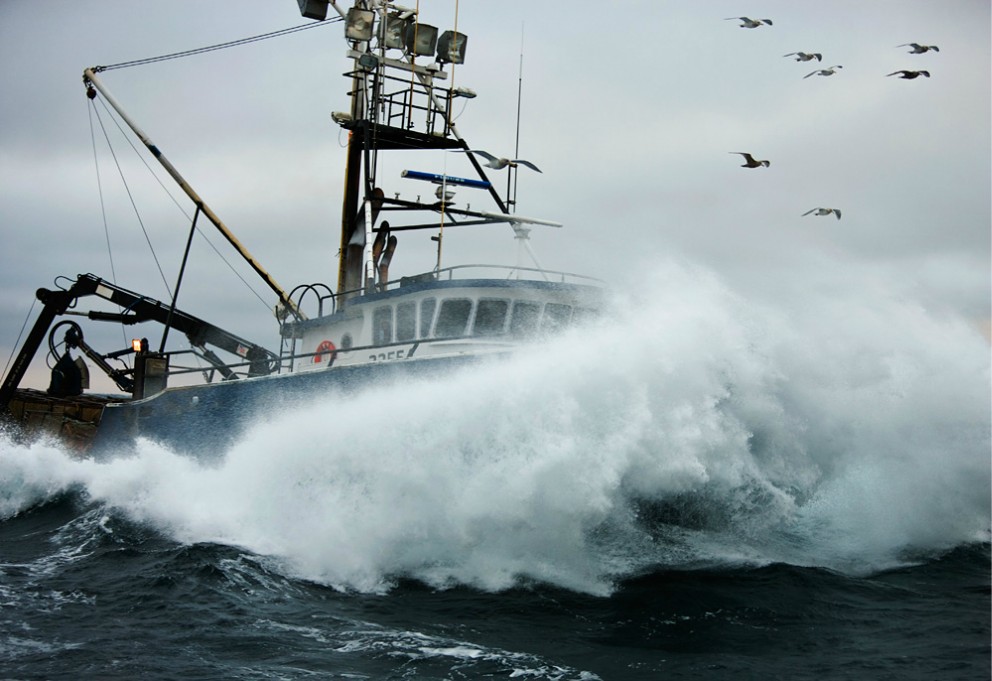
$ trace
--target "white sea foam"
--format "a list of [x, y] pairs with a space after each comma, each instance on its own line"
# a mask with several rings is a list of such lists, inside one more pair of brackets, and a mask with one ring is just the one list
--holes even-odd
[[990, 521], [989, 344], [963, 320], [936, 316], [881, 291], [857, 292], [824, 287], [801, 298], [801, 304], [758, 305], [732, 293], [711, 274], [672, 264], [643, 286], [643, 298], [618, 301], [617, 315], [511, 359], [435, 379], [372, 387], [345, 399], [314, 398], [308, 405], [266, 420], [209, 467], [144, 441], [135, 457], [102, 463], [73, 459], [52, 446], [0, 444], [0, 513], [5, 518], [64, 490], [81, 487], [90, 497], [185, 542], [220, 541], [271, 556], [288, 572], [348, 589], [382, 591], [398, 576], [412, 576], [436, 585], [463, 584], [498, 590], [532, 579], [594, 593], [608, 593], [614, 580], [658, 565], [683, 566], [709, 561], [788, 562], [855, 571], [891, 566], [914, 552], [932, 552], [988, 537]]

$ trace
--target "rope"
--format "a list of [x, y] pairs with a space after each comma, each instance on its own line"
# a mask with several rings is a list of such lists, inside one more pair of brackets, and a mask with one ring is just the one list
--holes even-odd
[[[107, 218], [105, 202], [103, 191], [95, 139], [95, 132], [93, 124], [93, 115], [95, 110], [92, 106], [88, 106], [88, 113], [95, 170], [104, 229], [112, 280], [114, 284], [117, 284], [116, 272], [109, 232], [109, 226]], [[123, 323], [120, 327], [120, 329], [125, 346], [127, 342], [127, 335]]]
[[[104, 107], [111, 115], [112, 119], [125, 140], [148, 171], [179, 211], [188, 221], [192, 219], [186, 210], [157, 173], [121, 126], [119, 121], [106, 106], [104, 102]], [[231, 263], [201, 229], [197, 226], [196, 233], [205, 240], [210, 247], [226, 266], [259, 301], [266, 310], [271, 309], [270, 305], [235, 268]], [[109, 248], [109, 235], [108, 237], [108, 250]], [[101, 202], [102, 200], [102, 188], [101, 190]], [[111, 265], [113, 272], [113, 263]]]
[[156, 253], [137, 207], [135, 201], [116, 155], [110, 142], [106, 129], [100, 116], [99, 111], [94, 109], [112, 156], [117, 167], [122, 182], [130, 200], [133, 209], [150, 250], [166, 290], [171, 298], [172, 293], [171, 289], [167, 281]]
[[[94, 72], [100, 72], [132, 67], [201, 54], [222, 49], [244, 45], [268, 39], [283, 36], [324, 25], [343, 21], [343, 17], [335, 17], [330, 19], [305, 24], [228, 42], [154, 57], [147, 58], [94, 67]], [[251, 293], [269, 310], [269, 305], [266, 301], [246, 280], [222, 254], [201, 229], [197, 226], [196, 231]], [[138, 156], [177, 206], [181, 212], [189, 219], [189, 216], [173, 195], [165, 186], [160, 179], [148, 165], [144, 158], [125, 133], [125, 138], [135, 151]], [[167, 290], [170, 289], [153, 248], [139, 214], [138, 219], [150, 247], [160, 274]], [[98, 113], [97, 112], [97, 116], [106, 138], [107, 134]], [[115, 278], [113, 262], [111, 258], [111, 267], [112, 273]], [[119, 128], [120, 124], [111, 116]], [[110, 149], [116, 163], [116, 156]], [[101, 189], [101, 206], [102, 204], [102, 187]], [[108, 250], [109, 248], [109, 233], [108, 235]], [[132, 205], [135, 205], [132, 196]], [[121, 172], [122, 182], [124, 176]], [[105, 232], [106, 230], [106, 217], [105, 222]], [[128, 193], [130, 198], [130, 189]]]
[[112, 280], [116, 285], [117, 281], [116, 274], [109, 234], [109, 228], [107, 219], [104, 195], [102, 189], [102, 185], [95, 139], [95, 131], [93, 125], [93, 115], [94, 111], [92, 107], [88, 107], [88, 112], [91, 135], [91, 144], [93, 152], [94, 163], [104, 229], [109, 261], [111, 270]]
[[242, 45], [293, 33], [341, 21], [343, 17], [334, 18], [305, 24], [251, 37], [236, 40], [211, 46], [204, 47], [153, 57], [123, 62], [115, 64], [95, 67], [93, 72], [100, 72], [132, 67], [195, 55]]
[[30, 318], [37, 300], [38, 299], [34, 298], [20, 330], [9, 357], [3, 371], [3, 375], [6, 376], [18, 347], [20, 347], [20, 343], [22, 336]]

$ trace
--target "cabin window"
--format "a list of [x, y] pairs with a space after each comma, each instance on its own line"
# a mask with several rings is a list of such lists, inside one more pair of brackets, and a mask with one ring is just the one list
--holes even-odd
[[392, 342], [393, 311], [391, 306], [383, 306], [375, 309], [373, 313], [373, 345], [379, 345], [386, 344]]
[[506, 320], [509, 305], [507, 300], [487, 299], [481, 299], [477, 306], [473, 330], [473, 335], [480, 336], [490, 336], [504, 333]]
[[531, 302], [516, 301], [514, 302], [510, 325], [510, 333], [516, 337], [524, 337], [534, 335], [537, 329], [541, 308], [540, 304]]
[[573, 325], [579, 325], [589, 323], [597, 317], [597, 310], [590, 308], [583, 308], [577, 307], [573, 309], [572, 320]]
[[571, 314], [571, 306], [559, 304], [549, 303], [545, 307], [541, 327], [543, 332], [554, 332], [563, 328], [568, 324]]
[[407, 302], [399, 303], [396, 308], [396, 341], [408, 341], [416, 338], [416, 306], [414, 302]]
[[420, 315], [419, 338], [428, 338], [430, 335], [430, 331], [436, 307], [436, 298], [428, 298], [421, 301], [420, 306]]
[[441, 302], [435, 327], [435, 338], [446, 338], [457, 337], [466, 335], [467, 328], [472, 305], [471, 299], [448, 299]]

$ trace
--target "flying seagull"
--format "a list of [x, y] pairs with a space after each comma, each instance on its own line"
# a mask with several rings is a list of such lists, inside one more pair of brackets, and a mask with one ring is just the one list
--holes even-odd
[[527, 160], [519, 159], [512, 159], [497, 157], [483, 150], [469, 150], [470, 153], [479, 155], [488, 161], [482, 165], [499, 170], [509, 166], [514, 168], [522, 165], [530, 168], [538, 172], [542, 172], [537, 166]]
[[803, 214], [804, 217], [813, 213], [818, 216], [823, 216], [827, 215], [834, 214], [839, 221], [841, 218], [841, 209], [819, 207], [810, 210]]
[[764, 24], [771, 26], [773, 22], [769, 19], [760, 19], [756, 20], [746, 17], [729, 17], [724, 20], [739, 20], [742, 22], [739, 27], [751, 29], [756, 28]]
[[914, 71], [910, 70], [900, 70], [886, 75], [888, 76], [899, 75], [900, 78], [907, 79], [914, 79], [922, 75], [923, 76], [929, 78], [931, 74], [925, 70]]
[[825, 69], [816, 70], [804, 76], [804, 79], [810, 77], [814, 75], [826, 76], [830, 76], [834, 74], [836, 69], [844, 68], [840, 65], [836, 65]]
[[770, 167], [770, 161], [766, 160], [756, 160], [750, 153], [744, 152], [727, 152], [733, 154], [741, 154], [744, 158], [745, 162], [741, 167], [751, 168], [766, 167]]
[[935, 45], [923, 45], [916, 43], [909, 43], [896, 46], [899, 47], [908, 46], [912, 48], [909, 53], [914, 54], [919, 54], [924, 53], [928, 51], [932, 51], [939, 52], [939, 47]]
[[782, 55], [785, 57], [796, 56], [796, 62], [806, 62], [815, 59], [818, 61], [822, 61], [822, 54], [818, 53], [795, 52]]

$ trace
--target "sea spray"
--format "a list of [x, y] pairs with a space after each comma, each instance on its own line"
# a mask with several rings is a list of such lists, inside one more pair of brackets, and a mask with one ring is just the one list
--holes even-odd
[[495, 591], [534, 580], [592, 593], [608, 593], [619, 580], [657, 567], [686, 568], [701, 564], [786, 562], [857, 572], [876, 570], [989, 536], [989, 361], [987, 344], [963, 321], [934, 318], [913, 304], [884, 296], [810, 296], [803, 306], [760, 305], [734, 294], [710, 273], [675, 265], [660, 268], [641, 295], [618, 301], [608, 317], [510, 358], [426, 380], [371, 386], [344, 399], [313, 395], [311, 401], [266, 418], [217, 462], [205, 464], [142, 441], [134, 457], [103, 462], [74, 459], [49, 445], [20, 446], [4, 440], [0, 468], [4, 518], [65, 489], [81, 488], [89, 499], [188, 543], [217, 541], [267, 556], [283, 571], [347, 590], [386, 591], [402, 576], [441, 587], [462, 584]]

